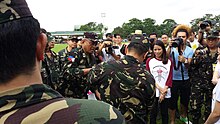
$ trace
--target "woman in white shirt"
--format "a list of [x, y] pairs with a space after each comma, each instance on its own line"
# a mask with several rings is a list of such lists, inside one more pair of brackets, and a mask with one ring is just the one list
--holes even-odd
[[162, 123], [164, 124], [168, 124], [168, 102], [171, 95], [170, 87], [172, 87], [172, 71], [173, 65], [171, 60], [169, 59], [168, 58], [166, 54], [166, 50], [164, 45], [162, 41], [158, 40], [154, 43], [153, 50], [152, 58], [148, 58], [146, 62], [146, 68], [154, 77], [156, 84], [155, 84], [157, 89], [156, 90], [156, 95], [155, 102], [151, 111], [150, 116], [150, 123], [152, 124], [156, 124], [156, 119], [158, 111], [158, 109], [157, 105], [159, 104], [162, 117]]

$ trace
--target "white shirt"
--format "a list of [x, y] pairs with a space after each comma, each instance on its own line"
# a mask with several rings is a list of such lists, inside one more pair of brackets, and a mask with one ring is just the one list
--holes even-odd
[[215, 65], [216, 66], [212, 68], [216, 69], [214, 70], [218, 72], [218, 77], [220, 77], [220, 62], [216, 62], [218, 63]]
[[[103, 61], [108, 61], [115, 60], [113, 56], [109, 54], [106, 53], [105, 48], [102, 49], [103, 57]], [[124, 56], [120, 51], [121, 48], [120, 45], [118, 49], [113, 49], [113, 51], [112, 52], [118, 56], [120, 56], [120, 59], [124, 57]]]
[[[108, 61], [115, 60], [113, 56], [111, 54], [107, 54], [105, 50], [105, 48], [102, 49], [103, 57], [103, 61]], [[111, 51], [114, 53], [115, 53], [115, 50]]]
[[190, 45], [194, 52], [195, 52], [195, 51], [199, 46], [200, 44], [197, 39], [193, 39], [195, 40], [192, 42], [189, 41]]
[[120, 59], [124, 58], [124, 56], [120, 51], [120, 49], [123, 47], [118, 45], [116, 45], [120, 48], [119, 49], [115, 49], [115, 54], [120, 56]]
[[[149, 66], [150, 72], [153, 76], [155, 80], [155, 81], [160, 87], [164, 88], [166, 84], [166, 82], [168, 79], [170, 72], [172, 68], [171, 67], [171, 62], [168, 58], [168, 62], [167, 64], [163, 64], [162, 61], [160, 61], [154, 58], [152, 58], [149, 62]], [[166, 95], [165, 98], [170, 98], [171, 96], [171, 92], [169, 87]], [[156, 97], [159, 97], [160, 95], [160, 93], [158, 89], [156, 87]]]
[[[212, 111], [213, 111], [216, 101], [220, 102], [220, 79], [213, 90], [212, 103]], [[220, 124], [220, 117], [219, 120], [214, 124]]]

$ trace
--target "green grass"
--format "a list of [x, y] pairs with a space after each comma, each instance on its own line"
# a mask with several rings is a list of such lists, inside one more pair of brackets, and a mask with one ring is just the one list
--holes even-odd
[[[201, 109], [201, 117], [199, 121], [199, 123], [203, 124], [204, 123], [202, 119], [204, 117], [203, 113], [204, 115], [204, 104]], [[175, 121], [176, 124], [186, 124], [184, 123], [179, 119], [176, 118]], [[162, 118], [158, 119], [157, 120], [157, 124], [162, 124]], [[180, 107], [179, 109], [180, 103], [180, 99], [178, 99], [178, 108], [180, 113]], [[192, 118], [190, 113], [187, 114], [189, 114], [188, 117], [189, 115], [189, 119], [192, 123]], [[190, 105], [189, 104], [188, 109], [190, 109]], [[170, 123], [170, 120], [169, 121], [168, 123]], [[169, 118], [170, 119], [170, 115]], [[158, 114], [159, 114], [159, 113], [158, 112]]]
[[67, 44], [55, 44], [55, 46], [52, 50], [57, 53], [61, 50], [67, 47]]
[[[55, 44], [55, 46], [52, 50], [57, 53], [61, 50], [65, 48], [66, 46], [67, 48], [67, 44]], [[127, 44], [129, 43], [124, 43], [123, 41], [123, 44]]]

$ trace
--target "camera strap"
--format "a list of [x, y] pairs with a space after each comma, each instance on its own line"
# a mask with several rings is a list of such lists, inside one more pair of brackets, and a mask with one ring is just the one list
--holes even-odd
[[173, 59], [174, 69], [177, 70], [179, 69], [181, 63], [178, 61], [177, 67], [176, 65], [175, 56], [174, 55], [174, 51], [172, 51], [172, 55]]

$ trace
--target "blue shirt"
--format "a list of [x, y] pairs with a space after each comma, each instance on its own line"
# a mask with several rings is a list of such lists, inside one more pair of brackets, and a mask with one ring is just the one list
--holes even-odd
[[[171, 57], [173, 61], [173, 63], [176, 63], [173, 65], [177, 67], [177, 69], [176, 71], [173, 67], [173, 80], [182, 80], [182, 77], [181, 66], [178, 67], [178, 59], [179, 53], [177, 49], [172, 47], [171, 50]], [[193, 54], [193, 49], [187, 46], [186, 45], [185, 51], [184, 49], [183, 56], [186, 58], [192, 58]], [[183, 67], [184, 80], [185, 80], [189, 79], [188, 70], [185, 66], [184, 63], [181, 63]], [[172, 52], [174, 52], [174, 56], [175, 60], [174, 62]]]

